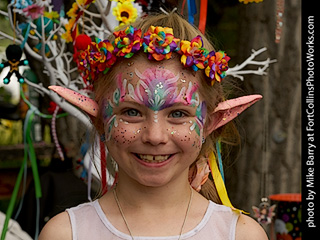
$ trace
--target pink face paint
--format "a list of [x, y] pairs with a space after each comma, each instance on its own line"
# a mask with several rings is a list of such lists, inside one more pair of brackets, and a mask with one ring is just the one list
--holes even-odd
[[117, 83], [118, 89], [116, 91], [120, 96], [117, 98], [114, 97], [114, 102], [117, 102], [118, 105], [119, 101], [123, 102], [121, 101], [123, 101], [126, 94], [126, 90], [127, 80], [126, 78], [122, 79], [122, 73], [119, 73], [117, 77]]
[[175, 76], [171, 71], [161, 68], [149, 68], [142, 73], [140, 73], [136, 68], [135, 73], [140, 79], [136, 87], [135, 93], [139, 95], [133, 97], [139, 101], [146, 106], [154, 111], [159, 111], [170, 106], [175, 102], [176, 98], [177, 84], [177, 80], [179, 79], [179, 75]]
[[123, 100], [126, 94], [126, 87], [129, 96], [140, 104], [142, 104], [146, 106], [154, 111], [154, 122], [158, 122], [158, 111], [171, 106], [175, 103], [180, 102], [186, 105], [192, 105], [196, 106], [200, 103], [198, 102], [199, 97], [196, 91], [198, 89], [198, 85], [194, 84], [190, 81], [187, 88], [184, 86], [179, 89], [178, 84], [179, 74], [175, 75], [170, 71], [161, 67], [155, 67], [146, 69], [142, 74], [139, 70], [135, 69], [135, 74], [139, 79], [136, 84], [136, 86], [130, 83], [127, 84], [127, 79], [122, 79], [122, 73], [118, 74], [117, 78], [118, 92], [120, 96], [120, 101], [124, 101]]

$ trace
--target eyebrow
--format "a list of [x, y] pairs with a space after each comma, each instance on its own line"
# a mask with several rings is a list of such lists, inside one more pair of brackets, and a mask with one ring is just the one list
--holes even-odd
[[123, 103], [128, 103], [139, 106], [145, 106], [145, 104], [142, 104], [136, 101], [132, 100], [123, 100], [125, 101], [121, 101], [120, 104]]
[[[192, 104], [188, 104], [186, 101], [177, 101], [179, 102], [175, 102], [165, 107], [165, 108], [174, 107], [184, 106], [185, 107], [190, 107], [191, 105]], [[134, 100], [130, 99], [131, 100], [125, 100], [120, 103], [127, 103], [135, 105], [139, 107], [144, 106], [142, 107], [146, 107], [150, 108], [148, 106], [143, 103], [140, 103]]]

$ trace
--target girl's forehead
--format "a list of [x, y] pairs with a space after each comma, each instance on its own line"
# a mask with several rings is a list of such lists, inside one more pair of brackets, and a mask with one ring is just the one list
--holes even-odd
[[115, 74], [117, 83], [117, 87], [119, 87], [119, 81], [123, 82], [124, 81], [135, 85], [142, 81], [148, 85], [161, 84], [167, 83], [175, 86], [179, 89], [184, 87], [188, 87], [189, 84], [198, 85], [198, 74], [189, 70], [183, 67], [178, 59], [174, 59], [164, 60], [160, 62], [149, 60], [145, 58], [137, 58], [131, 61], [128, 59], [121, 64], [117, 69]]

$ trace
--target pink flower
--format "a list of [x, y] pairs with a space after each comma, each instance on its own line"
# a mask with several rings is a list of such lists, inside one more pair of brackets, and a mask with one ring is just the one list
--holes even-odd
[[23, 9], [23, 11], [28, 18], [28, 16], [31, 17], [33, 19], [37, 19], [39, 16], [44, 14], [44, 9], [45, 9], [43, 5], [42, 7], [36, 4], [33, 4]]

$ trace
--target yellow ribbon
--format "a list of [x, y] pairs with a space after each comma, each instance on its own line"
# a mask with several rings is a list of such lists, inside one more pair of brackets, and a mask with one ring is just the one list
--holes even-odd
[[233, 210], [247, 214], [249, 214], [249, 213], [242, 210], [237, 209], [232, 205], [228, 196], [226, 188], [223, 180], [217, 165], [216, 158], [213, 152], [211, 152], [209, 156], [208, 162], [210, 167], [214, 182], [219, 196], [222, 202], [222, 204], [226, 206], [231, 208]]

